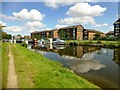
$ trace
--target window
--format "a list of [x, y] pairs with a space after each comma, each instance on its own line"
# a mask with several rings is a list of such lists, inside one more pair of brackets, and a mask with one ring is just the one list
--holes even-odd
[[114, 28], [117, 30], [119, 30], [119, 27]]
[[75, 33], [73, 33], [73, 37], [75, 37]]
[[116, 22], [115, 24], [120, 24], [120, 22]]
[[119, 35], [119, 33], [115, 33], [115, 35]]
[[86, 39], [89, 37], [85, 36], [85, 40]]
[[116, 27], [119, 27], [119, 24], [117, 24]]
[[73, 33], [75, 33], [75, 28], [73, 28]]
[[114, 31], [117, 33], [120, 31], [118, 30]]

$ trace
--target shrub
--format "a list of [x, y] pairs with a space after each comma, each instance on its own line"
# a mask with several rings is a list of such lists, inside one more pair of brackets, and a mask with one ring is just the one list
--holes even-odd
[[74, 42], [70, 42], [69, 45], [72, 46], [78, 46], [78, 43]]
[[101, 44], [101, 43], [100, 39], [97, 43], [100, 44]]
[[71, 42], [68, 44], [71, 46], [73, 46], [73, 43]]
[[22, 46], [27, 48], [28, 44], [27, 46], [26, 42], [22, 42], [21, 46], [22, 44]]

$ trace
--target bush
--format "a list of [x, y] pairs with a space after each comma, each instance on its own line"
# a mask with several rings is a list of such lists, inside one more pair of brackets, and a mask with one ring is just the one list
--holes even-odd
[[21, 46], [22, 44], [22, 46], [27, 48], [28, 45], [24, 42], [22, 42]]
[[71, 42], [68, 44], [71, 46], [78, 46], [78, 43], [74, 42], [73, 43]]
[[99, 39], [97, 43], [100, 44], [101, 44], [101, 41]]

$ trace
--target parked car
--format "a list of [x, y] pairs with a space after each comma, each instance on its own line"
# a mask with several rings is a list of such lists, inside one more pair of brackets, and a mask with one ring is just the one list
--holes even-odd
[[64, 45], [65, 43], [65, 41], [58, 38], [53, 38], [53, 44]]

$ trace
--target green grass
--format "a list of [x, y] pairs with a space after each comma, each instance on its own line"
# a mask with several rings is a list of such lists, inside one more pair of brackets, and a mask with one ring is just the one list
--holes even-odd
[[[2, 66], [2, 44], [0, 39], [0, 66]], [[2, 88], [2, 67], [0, 67], [0, 81], [1, 79], [0, 84], [0, 88]]]
[[[46, 58], [39, 54], [29, 50], [25, 48], [20, 45], [16, 44], [10, 44], [12, 49], [12, 52], [14, 56], [15, 64], [15, 68], [18, 78], [18, 83], [20, 88], [98, 88], [97, 86], [88, 81], [83, 78], [78, 76], [71, 71], [65, 68], [63, 68], [61, 64], [57, 62], [52, 61]], [[4, 47], [4, 51], [5, 53], [5, 49]], [[7, 46], [6, 44], [3, 45]], [[3, 58], [5, 58], [4, 56]]]
[[[66, 40], [66, 44], [68, 44], [72, 42], [75, 42], [79, 44], [90, 44], [90, 40]], [[100, 40], [101, 44], [108, 45], [118, 45], [118, 41], [108, 41]], [[92, 44], [98, 44], [98, 41], [96, 40], [92, 40]], [[120, 41], [119, 44], [120, 46]]]
[[[9, 61], [8, 63], [9, 58], [8, 55], [9, 51], [8, 44], [7, 43], [3, 43], [2, 46], [2, 88], [6, 88], [7, 79], [8, 69], [8, 65]], [[1, 53], [1, 49], [0, 51]]]

